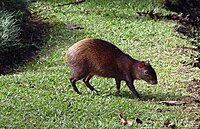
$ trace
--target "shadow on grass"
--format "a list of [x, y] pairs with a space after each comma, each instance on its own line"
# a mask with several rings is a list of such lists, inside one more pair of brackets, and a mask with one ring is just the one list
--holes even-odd
[[[57, 37], [58, 39], [58, 33], [53, 34], [51, 33], [51, 29], [55, 27], [59, 28], [58, 32], [60, 28], [65, 29], [65, 23], [51, 23], [44, 21], [45, 19], [46, 18], [38, 17], [36, 12], [28, 12], [27, 18], [25, 22], [21, 24], [20, 23], [21, 29], [21, 33], [19, 37], [20, 39], [19, 43], [24, 44], [20, 46], [15, 45], [17, 46], [12, 47], [8, 46], [5, 51], [0, 51], [0, 75], [12, 74], [18, 72], [20, 67], [26, 63], [32, 61], [37, 58], [38, 58], [39, 54], [39, 52], [44, 50], [45, 49], [51, 50], [54, 49], [55, 43], [50, 42], [51, 38]], [[79, 35], [77, 31], [76, 30], [75, 34], [73, 30], [69, 30], [66, 34], [66, 35], [65, 39], [69, 40], [74, 35]], [[59, 36], [63, 34], [61, 31]], [[63, 47], [62, 44], [59, 46]]]
[[[180, 96], [167, 93], [163, 93], [155, 94], [151, 93], [153, 94], [145, 94], [145, 92], [141, 93], [143, 94], [139, 93], [139, 94], [141, 98], [141, 101], [164, 101], [167, 99], [165, 98], [170, 98], [170, 100], [176, 100], [182, 97]], [[136, 99], [132, 93], [131, 91], [123, 91], [118, 94], [117, 92], [112, 92], [108, 95], [116, 96], [117, 97], [121, 97], [129, 99]]]
[[[50, 51], [54, 49], [54, 47], [58, 45], [57, 43], [53, 43], [47, 40], [51, 40], [50, 34], [53, 38], [58, 38], [60, 32], [62, 36], [62, 32], [58, 31], [66, 29], [64, 23], [53, 23], [56, 25], [50, 25], [50, 23], [44, 23], [41, 21], [37, 22], [34, 22], [27, 26], [30, 26], [23, 30], [23, 32], [21, 36], [21, 41], [26, 43], [29, 44], [23, 47], [17, 47], [9, 48], [9, 50], [8, 51], [0, 52], [0, 74], [4, 75], [8, 74], [12, 74], [18, 72], [20, 67], [29, 62], [34, 60], [39, 57], [39, 53], [40, 51], [44, 51], [44, 49], [48, 49], [47, 50], [46, 52]], [[74, 35], [78, 36], [80, 31], [76, 30], [66, 30], [66, 37], [63, 38], [69, 40], [63, 44], [59, 44], [60, 48], [64, 46], [69, 45], [70, 41], [70, 37], [73, 37]], [[57, 33], [53, 34], [49, 31], [55, 27], [59, 28], [58, 29]]]
[[8, 46], [6, 50], [0, 52], [0, 74], [7, 74], [15, 72], [15, 68], [16, 70], [18, 67], [26, 62], [31, 60], [37, 55], [37, 51], [39, 51], [41, 46], [45, 45], [45, 41], [44, 43], [43, 38], [47, 36], [50, 28], [49, 24], [45, 23], [42, 21], [36, 21], [36, 19], [33, 19], [31, 18], [26, 21], [26, 24], [23, 23], [23, 24], [21, 28], [20, 40], [19, 42], [25, 45], [15, 46], [11, 46], [13, 47]]

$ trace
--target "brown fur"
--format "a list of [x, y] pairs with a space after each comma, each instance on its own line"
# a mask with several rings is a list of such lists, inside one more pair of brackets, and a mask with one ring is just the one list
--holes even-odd
[[[118, 92], [120, 91], [120, 83], [123, 79], [126, 82], [129, 88], [134, 94], [138, 99], [140, 97], [139, 96], [133, 85], [133, 81], [136, 79], [142, 79], [152, 84], [156, 84], [157, 83], [157, 79], [156, 74], [152, 67], [151, 67], [149, 63], [143, 61], [139, 61], [132, 58], [128, 55], [122, 52], [122, 51], [112, 44], [106, 41], [99, 39], [92, 38], [88, 38], [80, 41], [76, 43], [68, 49], [66, 56], [67, 60], [67, 62], [72, 70], [73, 71], [73, 75], [71, 79], [70, 80], [74, 89], [77, 93], [80, 93], [75, 85], [76, 81], [83, 79], [85, 83], [91, 90], [95, 90], [89, 83], [89, 81], [93, 75], [98, 75], [104, 77], [106, 77], [115, 78]], [[144, 71], [149, 72], [148, 77], [143, 76]]]

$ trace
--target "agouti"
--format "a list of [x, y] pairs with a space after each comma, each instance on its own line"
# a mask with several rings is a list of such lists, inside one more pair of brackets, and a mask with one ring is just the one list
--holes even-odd
[[147, 83], [152, 84], [157, 84], [157, 78], [155, 70], [153, 69], [149, 63], [149, 61], [142, 61], [136, 60], [132, 58], [128, 55], [123, 52], [118, 48], [112, 44], [106, 41], [100, 39], [92, 38], [88, 38], [80, 41], [71, 46], [68, 50], [66, 54], [67, 62], [73, 73], [72, 78], [71, 76], [70, 81], [75, 91], [80, 94], [80, 93], [76, 86], [76, 81], [83, 79], [83, 81], [90, 90], [96, 90], [90, 85], [89, 80], [93, 77], [91, 76], [96, 75], [104, 77], [115, 78], [116, 83], [117, 87], [117, 91], [120, 92], [120, 83], [123, 79], [125, 81], [129, 88], [138, 99], [139, 95], [135, 88], [133, 84], [134, 80], [139, 79], [145, 80]]

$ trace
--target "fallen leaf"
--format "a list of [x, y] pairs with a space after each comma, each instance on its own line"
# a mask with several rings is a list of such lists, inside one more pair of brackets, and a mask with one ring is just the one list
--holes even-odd
[[176, 106], [188, 104], [186, 102], [182, 101], [162, 101], [159, 103], [164, 104], [166, 104], [168, 106]]
[[75, 24], [66, 24], [66, 28], [71, 30], [78, 29], [85, 29], [82, 27], [78, 26]]
[[130, 127], [133, 123], [133, 120], [127, 119], [124, 117], [123, 112], [119, 111], [119, 115], [118, 113], [119, 118], [124, 125], [127, 125], [127, 123]]

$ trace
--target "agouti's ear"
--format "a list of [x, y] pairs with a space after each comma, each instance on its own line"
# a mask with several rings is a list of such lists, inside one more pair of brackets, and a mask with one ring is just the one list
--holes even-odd
[[145, 60], [145, 64], [146, 66], [150, 65], [150, 63], [148, 59], [146, 62]]
[[141, 68], [145, 67], [145, 63], [146, 62], [142, 61], [138, 63], [138, 67]]

